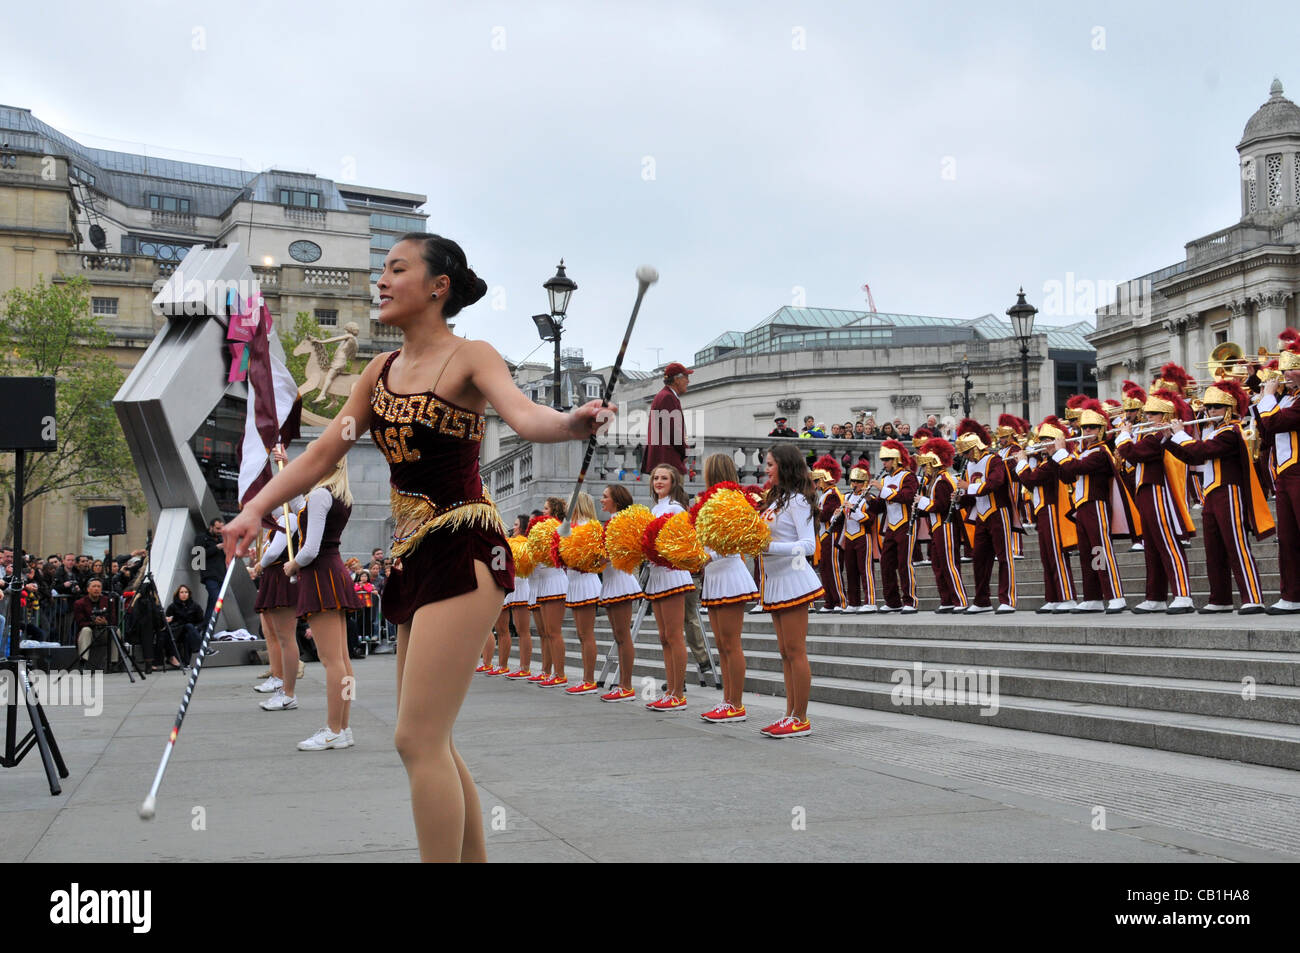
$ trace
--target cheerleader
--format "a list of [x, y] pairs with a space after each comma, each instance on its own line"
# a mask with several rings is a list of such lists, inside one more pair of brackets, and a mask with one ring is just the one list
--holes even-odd
[[[506, 673], [505, 678], [512, 681], [524, 681], [531, 677], [531, 667], [532, 644], [530, 625], [530, 597], [531, 589], [530, 574], [524, 574], [516, 561], [516, 588], [505, 596], [505, 605], [513, 622], [518, 640], [519, 668]], [[526, 536], [528, 518], [520, 515], [515, 528], [515, 535], [521, 537]]]
[[[671, 569], [652, 563], [644, 595], [651, 602], [664, 655], [668, 690], [661, 697], [647, 704], [646, 709], [654, 711], [678, 711], [686, 708], [685, 689], [686, 649], [684, 631], [685, 592], [694, 586], [691, 574], [684, 570]], [[687, 510], [687, 499], [684, 492], [681, 472], [671, 465], [661, 463], [651, 471], [651, 489], [656, 501], [651, 511], [654, 517], [668, 516]]]
[[[296, 696], [296, 679], [299, 673], [299, 654], [296, 636], [296, 611], [299, 595], [299, 582], [285, 575], [281, 568], [288, 562], [286, 551], [289, 535], [298, 533], [298, 521], [293, 512], [282, 513], [276, 519], [278, 529], [272, 536], [254, 571], [258, 574], [258, 590], [255, 608], [260, 617], [263, 631], [267, 636], [268, 651], [274, 669], [277, 655], [282, 678], [275, 678], [274, 695], [259, 705], [263, 710], [272, 711], [292, 710], [298, 707]], [[292, 511], [300, 510], [305, 503], [302, 497], [297, 497], [289, 503]], [[276, 459], [283, 462], [283, 450], [278, 445], [275, 450]], [[269, 650], [273, 644], [277, 650], [273, 653]], [[266, 690], [263, 684], [257, 691]]]
[[[643, 598], [643, 592], [636, 577], [609, 564], [603, 572], [599, 601], [609, 620], [617, 646], [619, 686], [600, 696], [603, 702], [619, 702], [635, 699], [636, 693], [631, 686], [635, 656], [635, 649], [631, 629], [631, 622], [635, 603]], [[606, 513], [613, 514], [633, 504], [633, 497], [626, 487], [619, 485], [607, 485], [602, 493], [601, 506]]]
[[[539, 563], [532, 574], [532, 595], [535, 599], [538, 627], [543, 647], [543, 677], [536, 680], [538, 687], [567, 686], [562, 628], [568, 581], [564, 570]], [[567, 504], [562, 500], [552, 497], [546, 499], [541, 518], [553, 518], [564, 521]]]
[[352, 502], [345, 458], [341, 458], [327, 477], [308, 493], [305, 506], [298, 517], [300, 546], [296, 554], [282, 569], [287, 578], [299, 577], [297, 615], [308, 618], [318, 653], [326, 671], [327, 724], [311, 737], [298, 744], [298, 750], [315, 751], [352, 746], [353, 740], [349, 725], [351, 691], [345, 691], [345, 677], [353, 685], [353, 673], [347, 650], [345, 611], [362, 608], [353, 583], [338, 553], [342, 534], [350, 515]]
[[[583, 678], [580, 684], [568, 686], [564, 691], [569, 695], [597, 694], [600, 689], [594, 680], [597, 651], [594, 629], [597, 607], [600, 601], [601, 579], [598, 573], [581, 571], [573, 568], [566, 568], [567, 582], [567, 597], [564, 604], [572, 612], [575, 628], [579, 638], [583, 672]], [[598, 522], [594, 503], [590, 495], [579, 491], [572, 511], [570, 527], [574, 529], [589, 522]]]
[[806, 716], [811, 684], [811, 673], [806, 650], [809, 605], [824, 594], [819, 579], [805, 558], [815, 552], [816, 536], [813, 514], [813, 484], [805, 461], [799, 450], [791, 444], [779, 444], [770, 449], [765, 460], [769, 487], [765, 495], [763, 516], [771, 525], [771, 541], [761, 560], [763, 609], [771, 612], [782, 659], [786, 702], [786, 716], [761, 731], [771, 738], [801, 737], [810, 733], [812, 727]]
[[[704, 566], [701, 604], [707, 608], [711, 628], [717, 644], [722, 670], [723, 702], [700, 716], [705, 722], [718, 723], [744, 722], [747, 717], [742, 698], [746, 666], [741, 644], [741, 633], [746, 604], [760, 597], [753, 578], [740, 554], [721, 555], [705, 547], [711, 560]], [[732, 456], [720, 453], [711, 455], [706, 459], [703, 472], [705, 483], [711, 487], [723, 482], [740, 483]]]

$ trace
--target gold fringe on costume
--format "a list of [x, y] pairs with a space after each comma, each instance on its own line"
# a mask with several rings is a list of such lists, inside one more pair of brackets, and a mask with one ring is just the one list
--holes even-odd
[[671, 516], [664, 524], [656, 537], [655, 548], [662, 557], [672, 563], [674, 567], [694, 573], [699, 571], [708, 560], [708, 555], [701, 546], [698, 540], [688, 512], [682, 511]]
[[560, 520], [553, 517], [549, 517], [537, 521], [528, 532], [528, 544], [536, 566], [556, 568], [551, 551], [551, 544], [553, 536], [561, 524]]
[[591, 520], [580, 525], [572, 527], [570, 536], [558, 538], [560, 554], [566, 566], [582, 572], [595, 573], [603, 569], [607, 561], [605, 553], [603, 528], [597, 520]]
[[531, 574], [535, 566], [527, 538], [523, 536], [513, 536], [508, 539], [515, 566], [515, 576], [526, 578]]
[[770, 526], [754, 508], [745, 494], [738, 490], [722, 489], [714, 492], [698, 510], [695, 525], [696, 534], [701, 544], [723, 555], [757, 556], [765, 551], [770, 540]]
[[426, 496], [393, 488], [390, 495], [395, 526], [393, 534], [392, 556], [399, 558], [411, 552], [428, 533], [440, 528], [459, 529], [471, 526], [478, 526], [488, 530], [495, 530], [505, 537], [506, 527], [486, 488], [480, 497], [440, 507], [434, 505]]
[[605, 545], [607, 554], [614, 568], [627, 573], [636, 573], [644, 559], [641, 547], [641, 539], [645, 529], [653, 519], [651, 511], [642, 504], [633, 504], [612, 515], [605, 528]]

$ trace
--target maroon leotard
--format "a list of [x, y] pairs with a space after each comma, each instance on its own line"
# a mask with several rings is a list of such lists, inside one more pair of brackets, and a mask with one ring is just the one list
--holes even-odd
[[396, 523], [393, 539], [394, 570], [381, 597], [384, 618], [398, 624], [408, 623], [419, 606], [477, 590], [474, 561], [483, 562], [499, 587], [508, 592], [514, 590], [514, 565], [503, 522], [482, 483], [479, 470], [479, 451], [487, 418], [437, 397], [433, 391], [416, 394], [395, 394], [388, 387], [388, 371], [400, 350], [389, 355], [371, 394], [372, 438], [389, 462], [393, 512]]

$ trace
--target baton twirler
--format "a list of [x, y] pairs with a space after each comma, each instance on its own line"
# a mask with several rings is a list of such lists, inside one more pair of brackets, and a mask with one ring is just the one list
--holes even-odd
[[[605, 387], [602, 399], [602, 406], [608, 405], [619, 377], [621, 367], [641, 304], [648, 287], [659, 279], [658, 271], [650, 265], [643, 265], [637, 269], [638, 291], [635, 303], [616, 359]], [[597, 441], [597, 435], [594, 431], [589, 438], [578, 478], [569, 500], [564, 519], [559, 529], [560, 535], [565, 536], [569, 535], [573, 509], [584, 482], [588, 467], [592, 459]]]
[[210, 620], [193, 664], [177, 715], [150, 791], [139, 809], [140, 819], [149, 820], [154, 817], [156, 806], [156, 796], [195, 688], [209, 641], [214, 631], [235, 566], [243, 564], [242, 560], [232, 558], [228, 566], [226, 575], [218, 594]]

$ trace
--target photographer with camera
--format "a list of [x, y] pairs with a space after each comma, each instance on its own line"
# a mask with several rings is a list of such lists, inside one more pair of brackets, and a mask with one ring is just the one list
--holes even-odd
[[202, 624], [205, 629], [212, 615], [225, 573], [226, 562], [222, 546], [222, 531], [225, 523], [220, 517], [210, 521], [208, 532], [196, 537], [195, 545], [204, 549], [204, 560], [200, 573], [200, 579], [207, 592], [207, 599]]
[[[117, 608], [115, 602], [108, 595], [104, 594], [102, 582], [97, 579], [93, 579], [88, 583], [86, 596], [76, 601], [73, 608], [73, 614], [77, 636], [78, 653], [80, 657], [85, 657], [96, 634], [107, 634], [107, 630], [117, 624]], [[115, 650], [106, 647], [106, 668], [111, 662], [116, 660], [111, 657]]]

